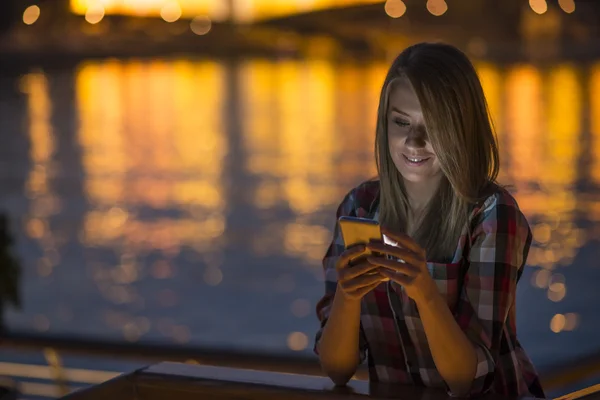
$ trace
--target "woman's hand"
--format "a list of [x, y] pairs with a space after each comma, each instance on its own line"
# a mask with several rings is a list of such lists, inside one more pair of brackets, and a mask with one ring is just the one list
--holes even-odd
[[381, 283], [386, 278], [378, 271], [380, 267], [370, 262], [364, 257], [368, 254], [366, 245], [358, 245], [348, 249], [340, 256], [336, 265], [338, 276], [338, 287], [346, 299], [353, 300], [359, 300]]
[[[404, 288], [408, 296], [414, 300], [417, 304], [421, 304], [430, 300], [435, 294], [439, 294], [437, 287], [428, 270], [427, 265], [426, 252], [411, 238], [407, 235], [399, 233], [395, 233], [382, 229], [382, 233], [397, 243], [399, 247], [394, 246], [382, 243], [369, 243], [366, 248], [379, 255], [372, 255], [367, 258], [368, 262], [377, 267], [381, 267], [379, 273], [400, 285]], [[400, 260], [386, 258], [387, 254]]]

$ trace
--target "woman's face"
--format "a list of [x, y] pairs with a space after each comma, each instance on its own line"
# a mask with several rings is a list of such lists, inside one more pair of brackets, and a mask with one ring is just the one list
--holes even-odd
[[395, 81], [389, 96], [387, 130], [389, 149], [393, 162], [405, 181], [407, 188], [411, 186], [437, 185], [442, 174], [438, 159], [433, 149], [428, 137], [422, 110], [417, 96], [409, 79], [404, 76]]

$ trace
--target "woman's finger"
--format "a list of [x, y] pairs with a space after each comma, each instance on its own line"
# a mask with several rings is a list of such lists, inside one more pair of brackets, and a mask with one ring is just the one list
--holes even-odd
[[389, 255], [403, 260], [409, 263], [417, 263], [421, 261], [421, 257], [417, 254], [410, 250], [405, 249], [381, 243], [371, 243], [367, 245], [367, 249], [373, 252], [378, 253]]
[[361, 275], [377, 270], [379, 267], [371, 263], [364, 261], [359, 264], [351, 266], [351, 267], [338, 270], [338, 281], [345, 281], [353, 279]]
[[400, 284], [398, 285], [406, 286], [410, 285], [414, 279], [414, 277], [413, 276], [409, 276], [401, 273], [397, 273], [390, 270], [381, 269], [380, 273], [381, 275], [387, 278], [391, 281]]
[[382, 282], [380, 281], [371, 284], [352, 291], [348, 293], [348, 296], [352, 298], [361, 298], [374, 289]]
[[403, 263], [398, 261], [391, 260], [381, 257], [367, 257], [367, 261], [372, 264], [378, 266], [385, 268], [380, 270], [382, 273], [386, 269], [399, 273], [410, 276], [416, 276], [420, 272], [419, 268], [408, 262]]
[[338, 259], [336, 266], [337, 269], [345, 268], [351, 260], [357, 257], [366, 252], [366, 246], [361, 244], [361, 245], [354, 246], [349, 248], [343, 252]]
[[378, 272], [373, 274], [367, 274], [359, 276], [351, 280], [345, 281], [340, 283], [346, 292], [350, 292], [358, 290], [358, 289], [382, 282], [383, 277]]

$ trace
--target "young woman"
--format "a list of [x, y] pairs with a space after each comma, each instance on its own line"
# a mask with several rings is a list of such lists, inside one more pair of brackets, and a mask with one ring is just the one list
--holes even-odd
[[[355, 374], [358, 364], [368, 356], [370, 381], [411, 384], [444, 388], [453, 396], [472, 396], [490, 391], [501, 395], [545, 397], [535, 370], [516, 337], [516, 287], [525, 264], [532, 237], [528, 223], [513, 197], [495, 183], [499, 166], [497, 145], [482, 88], [474, 67], [463, 53], [451, 45], [422, 43], [408, 48], [399, 55], [390, 68], [381, 90], [375, 142], [378, 179], [366, 182], [349, 192], [338, 208], [337, 217], [354, 216], [378, 220], [385, 235], [398, 242], [398, 246], [377, 243], [345, 249], [338, 226], [323, 262], [326, 279], [326, 293], [317, 306], [321, 327], [316, 337], [315, 348], [323, 369], [336, 384], [343, 385]], [[368, 250], [378, 255], [365, 256]]]

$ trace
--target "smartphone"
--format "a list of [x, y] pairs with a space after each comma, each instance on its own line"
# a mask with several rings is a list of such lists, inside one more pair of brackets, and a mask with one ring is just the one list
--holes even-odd
[[[372, 241], [382, 241], [382, 235], [379, 223], [373, 220], [362, 218], [341, 216], [338, 221], [344, 242], [345, 247], [348, 248], [360, 244], [367, 244]], [[351, 265], [357, 263], [360, 257], [351, 261]], [[390, 280], [386, 278], [382, 280], [384, 281]], [[370, 254], [368, 251], [367, 256]]]
[[382, 236], [379, 223], [374, 220], [364, 218], [341, 216], [338, 221], [344, 242], [346, 248], [359, 244], [367, 244], [372, 241], [382, 241]]

